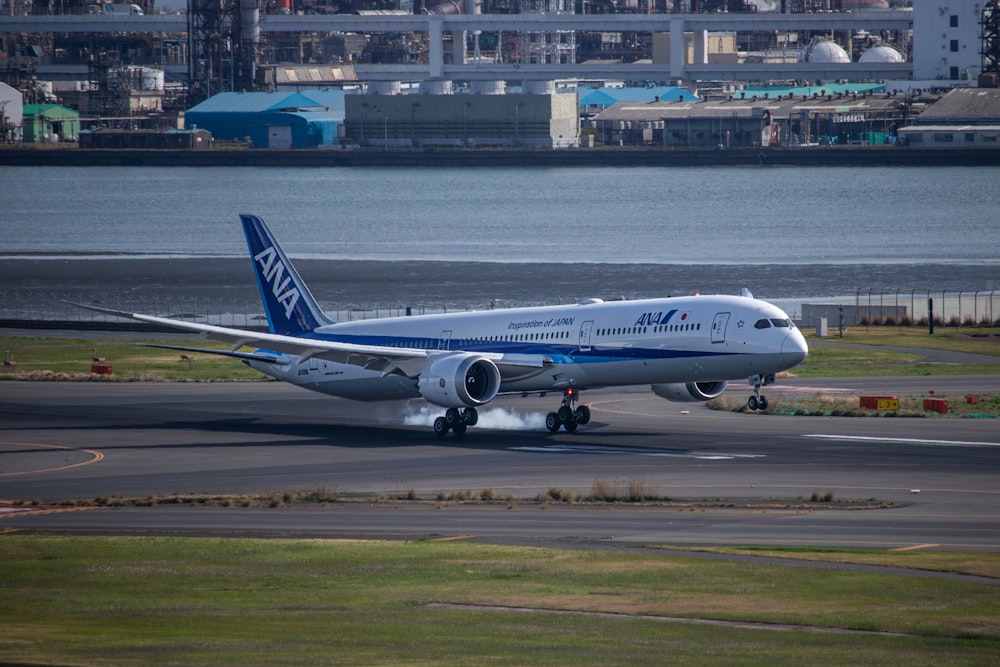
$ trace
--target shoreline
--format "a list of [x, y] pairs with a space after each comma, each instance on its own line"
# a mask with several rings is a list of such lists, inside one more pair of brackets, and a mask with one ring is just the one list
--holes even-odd
[[0, 166], [61, 166], [296, 167], [527, 167], [554, 168], [579, 167], [707, 167], [712, 166], [787, 167], [832, 166], [883, 167], [1000, 166], [1000, 149], [935, 149], [893, 146], [793, 148], [668, 149], [660, 147], [612, 147], [568, 149], [337, 149], [331, 150], [297, 149], [257, 149], [147, 150], [113, 149], [80, 149], [73, 146], [0, 149]]

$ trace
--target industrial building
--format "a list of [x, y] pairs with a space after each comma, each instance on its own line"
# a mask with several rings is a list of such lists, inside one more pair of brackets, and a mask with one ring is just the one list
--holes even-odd
[[[55, 4], [0, 0], [0, 78], [36, 105], [57, 101], [80, 112], [85, 126], [123, 129], [205, 127], [220, 141], [241, 141], [259, 148], [524, 145], [561, 147], [579, 145], [578, 121], [569, 119], [565, 103], [577, 81], [631, 82], [630, 93], [581, 91], [576, 102], [584, 111], [585, 141], [722, 146], [841, 142], [879, 143], [894, 135], [894, 122], [907, 120], [908, 107], [895, 117], [892, 109], [791, 109], [748, 106], [739, 95], [744, 82], [818, 83], [828, 97], [845, 98], [830, 81], [885, 81], [887, 93], [1000, 83], [1000, 0], [957, 0], [947, 7], [922, 2], [875, 0], [701, 0], [697, 2], [613, 0], [578, 4], [567, 0], [417, 0], [188, 0], [182, 5], [154, 0], [120, 4], [111, 13], [89, 0], [68, 0]], [[330, 105], [313, 91], [335, 86], [368, 99]], [[275, 98], [246, 109], [233, 95], [277, 94], [298, 92], [306, 98]], [[681, 106], [723, 93], [727, 107], [715, 113], [707, 103], [694, 106], [679, 128]], [[650, 118], [638, 104], [662, 105], [666, 116]], [[421, 87], [420, 100], [403, 93]], [[381, 120], [381, 136], [372, 129]]]
[[0, 81], [0, 142], [9, 144], [20, 143], [23, 139], [23, 94], [18, 90]]
[[584, 112], [601, 110], [620, 102], [670, 102], [699, 101], [698, 97], [686, 89], [674, 86], [658, 86], [624, 87], [603, 86], [595, 89], [582, 88], [578, 89], [580, 110]]
[[933, 148], [992, 149], [1000, 148], [1000, 89], [955, 89], [933, 103], [915, 119], [914, 124], [899, 129], [900, 140], [903, 145]]
[[845, 92], [846, 85], [814, 90], [811, 94], [795, 94], [781, 89], [748, 96], [744, 94], [699, 102], [619, 103], [589, 119], [584, 130], [597, 136], [597, 142], [607, 145], [651, 145], [669, 147], [738, 147], [892, 143], [898, 128], [906, 122], [908, 97], [874, 93], [869, 90]]
[[344, 118], [344, 90], [315, 89], [302, 92], [272, 92], [220, 93], [191, 108], [185, 115], [185, 126], [187, 130], [200, 129], [209, 131], [216, 141], [228, 141], [245, 142], [256, 148], [320, 148], [337, 146]]
[[476, 146], [524, 146], [562, 148], [579, 146], [580, 124], [576, 91], [561, 92], [549, 91], [538, 93], [391, 95], [350, 95], [346, 96], [345, 143], [359, 147]]
[[30, 143], [57, 143], [61, 141], [76, 141], [80, 131], [80, 121], [78, 112], [56, 104], [26, 104], [23, 108], [23, 129], [24, 141]]

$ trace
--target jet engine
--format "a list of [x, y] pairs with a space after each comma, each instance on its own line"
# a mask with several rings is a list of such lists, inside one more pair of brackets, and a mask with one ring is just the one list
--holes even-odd
[[658, 396], [674, 402], [701, 402], [710, 400], [721, 395], [727, 387], [727, 381], [715, 381], [711, 382], [704, 382], [657, 384], [651, 385], [652, 391]]
[[422, 397], [430, 403], [447, 408], [471, 408], [486, 404], [497, 395], [500, 385], [500, 373], [495, 363], [486, 358], [470, 354], [459, 354], [455, 353], [433, 358], [421, 373], [418, 384], [418, 389]]

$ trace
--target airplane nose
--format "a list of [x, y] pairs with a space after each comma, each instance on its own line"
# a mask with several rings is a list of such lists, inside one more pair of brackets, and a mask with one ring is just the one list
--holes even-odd
[[782, 344], [781, 351], [782, 358], [789, 369], [805, 360], [808, 354], [808, 346], [803, 336], [796, 331], [786, 337]]

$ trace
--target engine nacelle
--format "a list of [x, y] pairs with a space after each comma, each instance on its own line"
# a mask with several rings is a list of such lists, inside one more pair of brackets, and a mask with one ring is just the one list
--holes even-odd
[[495, 363], [489, 359], [471, 354], [460, 354], [456, 353], [437, 357], [431, 360], [420, 376], [418, 387], [421, 396], [430, 403], [447, 408], [477, 407], [489, 402], [497, 395], [500, 385], [500, 373]]
[[704, 402], [720, 396], [727, 387], [727, 381], [716, 381], [712, 382], [657, 384], [651, 385], [652, 391], [658, 396], [674, 402]]

